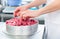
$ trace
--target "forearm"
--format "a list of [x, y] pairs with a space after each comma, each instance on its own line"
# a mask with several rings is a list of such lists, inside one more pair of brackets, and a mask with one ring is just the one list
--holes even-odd
[[32, 2], [27, 5], [28, 8], [35, 7], [33, 6], [38, 6], [46, 2], [46, 0], [36, 0]]
[[40, 9], [39, 10], [40, 14], [44, 14], [55, 11], [60, 9], [60, 0], [57, 0], [56, 2], [56, 0], [50, 4]]

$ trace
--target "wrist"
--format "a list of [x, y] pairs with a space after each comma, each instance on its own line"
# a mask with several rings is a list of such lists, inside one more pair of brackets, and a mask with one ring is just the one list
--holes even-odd
[[39, 14], [41, 15], [45, 14], [45, 10], [42, 8], [38, 10]]
[[38, 10], [39, 15], [41, 15], [42, 14], [40, 10]]
[[27, 9], [32, 8], [28, 5], [25, 5], [25, 6]]

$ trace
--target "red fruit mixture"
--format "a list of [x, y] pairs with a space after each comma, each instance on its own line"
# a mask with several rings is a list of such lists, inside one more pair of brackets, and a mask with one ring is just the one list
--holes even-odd
[[25, 26], [28, 25], [32, 25], [38, 22], [34, 21], [36, 20], [29, 19], [25, 19], [27, 20], [17, 18], [13, 18], [11, 19], [6, 21], [6, 24], [14, 26], [23, 26], [21, 25]]

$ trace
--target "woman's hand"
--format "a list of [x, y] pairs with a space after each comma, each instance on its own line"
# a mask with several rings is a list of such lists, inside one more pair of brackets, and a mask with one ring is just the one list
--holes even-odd
[[28, 6], [24, 5], [26, 6], [20, 6], [16, 8], [14, 12], [14, 16], [18, 16], [20, 13], [21, 12], [22, 12], [28, 9]]
[[27, 10], [23, 12], [21, 12], [20, 17], [24, 18], [22, 19], [28, 18], [32, 18], [36, 17], [40, 15], [39, 10], [33, 10], [35, 11], [31, 10]]

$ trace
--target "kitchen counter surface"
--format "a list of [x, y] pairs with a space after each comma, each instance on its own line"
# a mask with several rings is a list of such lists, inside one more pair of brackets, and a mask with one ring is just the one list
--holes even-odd
[[0, 39], [42, 39], [44, 30], [44, 25], [41, 25], [39, 24], [37, 32], [33, 35], [31, 36], [12, 36], [7, 34], [5, 28], [6, 30], [6, 26], [4, 22], [0, 22]]

